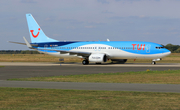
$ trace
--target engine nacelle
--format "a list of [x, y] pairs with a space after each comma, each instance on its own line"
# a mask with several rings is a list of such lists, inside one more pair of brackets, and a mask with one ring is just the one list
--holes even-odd
[[89, 57], [89, 61], [92, 62], [106, 62], [107, 60], [107, 56], [104, 54], [91, 54]]

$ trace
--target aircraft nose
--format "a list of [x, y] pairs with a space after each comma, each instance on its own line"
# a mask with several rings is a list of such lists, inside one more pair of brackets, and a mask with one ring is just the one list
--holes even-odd
[[162, 56], [160, 57], [165, 57], [171, 54], [171, 53], [172, 52], [167, 49], [162, 49]]
[[167, 48], [166, 50], [166, 54], [165, 52], [166, 56], [167, 56], [171, 54], [171, 50], [170, 52]]
[[168, 55], [172, 54], [171, 53], [171, 51], [169, 51]]

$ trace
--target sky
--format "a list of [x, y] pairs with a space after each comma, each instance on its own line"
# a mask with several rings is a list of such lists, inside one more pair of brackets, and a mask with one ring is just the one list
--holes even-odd
[[112, 41], [147, 41], [165, 45], [170, 43], [176, 45], [180, 45], [180, 0], [0, 0], [0, 50], [27, 50], [28, 48], [23, 45], [8, 43], [7, 41], [21, 42], [24, 43], [23, 36], [30, 42], [30, 38], [26, 19], [25, 14], [27, 13], [31, 13], [47, 36], [60, 41], [65, 40], [70, 41], [74, 40], [87, 41], [106, 41], [106, 39], [110, 39]]

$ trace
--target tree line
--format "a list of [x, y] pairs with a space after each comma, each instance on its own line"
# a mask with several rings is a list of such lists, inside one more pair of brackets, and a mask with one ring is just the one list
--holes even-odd
[[38, 51], [28, 50], [0, 50], [0, 54], [40, 54]]
[[[0, 54], [40, 54], [38, 51], [30, 50], [0, 50]], [[168, 45], [163, 45], [166, 49], [170, 50], [172, 53], [180, 53], [180, 45], [166, 44]]]
[[163, 45], [165, 48], [171, 51], [171, 53], [180, 53], [180, 45], [166, 44], [168, 45]]

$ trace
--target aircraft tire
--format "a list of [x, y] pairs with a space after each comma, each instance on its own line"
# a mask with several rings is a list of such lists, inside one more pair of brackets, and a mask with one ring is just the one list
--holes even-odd
[[84, 60], [83, 59], [82, 64], [85, 65], [89, 64], [89, 61], [88, 60]]
[[154, 65], [157, 63], [154, 61], [153, 60], [151, 64]]
[[82, 63], [84, 65], [86, 65], [86, 60], [83, 60]]

